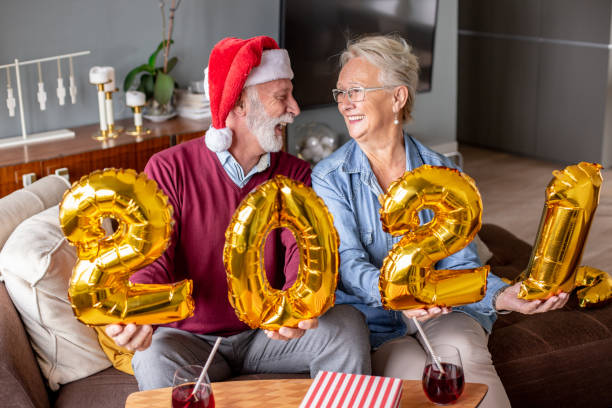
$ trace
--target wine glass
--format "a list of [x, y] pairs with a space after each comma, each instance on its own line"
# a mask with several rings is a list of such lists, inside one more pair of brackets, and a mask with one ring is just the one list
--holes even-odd
[[172, 408], [214, 408], [215, 404], [212, 389], [208, 375], [202, 380], [197, 389], [195, 387], [202, 371], [203, 367], [198, 365], [190, 365], [179, 367], [175, 372], [173, 381], [172, 396]]
[[436, 360], [428, 353], [423, 373], [422, 382], [424, 392], [431, 401], [437, 404], [446, 405], [454, 403], [462, 393], [464, 388], [464, 376], [460, 354], [458, 349], [450, 345], [438, 345], [432, 347]]

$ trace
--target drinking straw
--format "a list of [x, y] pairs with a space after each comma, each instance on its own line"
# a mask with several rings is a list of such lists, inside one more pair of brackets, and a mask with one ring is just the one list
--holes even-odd
[[412, 319], [426, 346], [426, 347], [431, 355], [433, 360], [436, 365], [438, 369], [438, 370], [442, 372], [442, 374], [445, 374], [445, 372], [441, 365], [439, 361], [439, 357], [435, 355], [431, 346], [421, 326], [416, 317], [412, 317]]
[[198, 399], [197, 394], [196, 394], [196, 390], [198, 390], [207, 372], [207, 371], [213, 360], [213, 358], [219, 346], [222, 339], [221, 337], [218, 337], [208, 358], [195, 386], [194, 387], [192, 392], [192, 396], [194, 396], [194, 394], [197, 401]]

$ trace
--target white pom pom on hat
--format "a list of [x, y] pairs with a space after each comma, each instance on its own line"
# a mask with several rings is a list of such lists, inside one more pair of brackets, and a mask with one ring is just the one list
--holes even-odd
[[210, 101], [212, 123], [205, 137], [206, 146], [211, 150], [218, 152], [230, 149], [232, 141], [232, 130], [226, 127], [226, 120], [229, 113], [236, 103], [244, 87], [263, 83], [278, 79], [292, 79], [294, 75], [290, 65], [289, 55], [285, 49], [279, 49], [275, 39], [264, 36], [260, 36], [245, 40], [234, 38], [226, 38], [216, 44], [210, 54], [209, 63], [204, 72], [205, 80], [205, 92]]

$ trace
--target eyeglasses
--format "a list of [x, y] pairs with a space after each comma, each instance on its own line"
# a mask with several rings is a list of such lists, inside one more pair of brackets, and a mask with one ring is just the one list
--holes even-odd
[[345, 95], [348, 97], [348, 101], [352, 103], [355, 102], [360, 102], [364, 100], [366, 92], [386, 89], [388, 88], [392, 88], [395, 86], [385, 86], [381, 87], [373, 87], [369, 88], [359, 87], [352, 87], [346, 90], [336, 89], [332, 90], [333, 99], [337, 103], [343, 102], [343, 99]]

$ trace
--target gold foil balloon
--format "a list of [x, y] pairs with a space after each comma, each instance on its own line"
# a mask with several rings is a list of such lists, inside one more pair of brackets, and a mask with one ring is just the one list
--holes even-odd
[[[432, 269], [436, 262], [462, 249], [470, 243], [480, 228], [482, 205], [480, 195], [472, 179], [459, 171], [449, 168], [423, 165], [393, 182], [385, 195], [381, 197], [381, 220], [385, 231], [397, 236], [404, 236], [392, 249], [384, 260], [381, 270], [379, 285], [383, 306], [388, 309], [402, 310], [436, 306], [454, 306], [476, 302], [484, 297], [489, 266], [463, 270], [438, 270]], [[434, 211], [434, 218], [426, 225], [420, 225], [418, 212], [427, 208]]]
[[[138, 174], [132, 170], [107, 169], [103, 171], [95, 171], [75, 182], [65, 194], [60, 205], [60, 224], [69, 242], [76, 246], [78, 260], [73, 270], [68, 293], [75, 314], [80, 321], [89, 325], [105, 325], [114, 323], [161, 324], [183, 319], [191, 315], [194, 307], [191, 297], [192, 281], [186, 280], [172, 284], [132, 284], [128, 279], [133, 272], [151, 263], [164, 252], [168, 245], [172, 230], [172, 207], [168, 204], [166, 196], [159, 190], [155, 181], [147, 179], [144, 173]], [[101, 227], [103, 218], [111, 218], [118, 222], [118, 228], [111, 236], [105, 237], [106, 233]]]
[[612, 278], [607, 272], [588, 266], [582, 266], [578, 268], [576, 275], [576, 286], [588, 286], [577, 291], [578, 300], [581, 307], [587, 307], [604, 303], [612, 299]]
[[[224, 261], [227, 274], [230, 301], [240, 319], [251, 327], [278, 331], [279, 327], [297, 327], [299, 321], [320, 316], [334, 305], [337, 280], [339, 239], [331, 216], [323, 202], [311, 188], [282, 176], [277, 176], [260, 186], [245, 198], [235, 212], [225, 234]], [[266, 237], [273, 228], [287, 228], [294, 233], [300, 252], [300, 263], [296, 281], [287, 291], [272, 288], [266, 278], [262, 257]]]
[[548, 298], [562, 291], [570, 292], [575, 286], [577, 268], [580, 261], [593, 216], [599, 200], [599, 192], [602, 181], [599, 164], [582, 162], [577, 165], [568, 166], [562, 171], [553, 171], [554, 176], [546, 190], [546, 199], [534, 248], [525, 275], [529, 277], [522, 282], [518, 297], [528, 300]]

